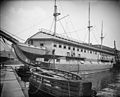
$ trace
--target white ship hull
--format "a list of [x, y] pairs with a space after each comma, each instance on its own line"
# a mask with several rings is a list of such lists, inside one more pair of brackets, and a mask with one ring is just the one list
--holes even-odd
[[40, 49], [40, 47], [36, 47], [31, 45], [23, 44], [18, 44], [19, 47], [22, 51], [27, 52], [32, 54], [36, 54], [39, 55], [37, 54], [41, 55], [45, 55], [47, 50], [46, 49], [45, 47], [41, 47]]

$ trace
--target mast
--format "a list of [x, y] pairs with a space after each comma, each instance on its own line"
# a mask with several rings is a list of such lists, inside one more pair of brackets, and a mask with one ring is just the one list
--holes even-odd
[[116, 41], [114, 39], [114, 48], [116, 51]]
[[90, 31], [92, 26], [90, 24], [90, 0], [89, 2], [89, 6], [88, 19], [88, 29], [89, 33], [88, 38], [88, 43], [90, 46]]
[[57, 9], [56, 0], [55, 0], [54, 9], [54, 15], [53, 13], [54, 19], [54, 23], [55, 21], [54, 26], [54, 34], [52, 35], [56, 35], [56, 28], [57, 16], [61, 14], [59, 13], [57, 13]]
[[[54, 19], [54, 23], [55, 21], [54, 26], [54, 32], [53, 34], [55, 37], [56, 33], [56, 28], [57, 16], [61, 14], [59, 13], [57, 13], [57, 9], [56, 0], [55, 0], [54, 9], [54, 14], [53, 12]], [[55, 69], [55, 50], [54, 48], [52, 52], [53, 56], [53, 61], [54, 67]]]
[[104, 39], [103, 32], [103, 22], [102, 20], [102, 24], [101, 33], [101, 38], [100, 36], [101, 40], [101, 49], [102, 49], [103, 37]]

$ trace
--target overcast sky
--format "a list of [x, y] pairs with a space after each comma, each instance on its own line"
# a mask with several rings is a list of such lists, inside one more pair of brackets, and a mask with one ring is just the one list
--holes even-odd
[[[53, 24], [54, 0], [33, 0], [28, 1], [20, 0], [13, 0], [9, 1], [6, 1], [1, 3], [0, 19], [1, 24], [1, 28], [25, 40], [31, 36], [36, 33], [42, 28], [53, 31]], [[96, 44], [100, 44], [100, 39], [102, 23], [103, 20], [103, 30], [104, 38], [103, 45], [113, 47], [114, 43], [114, 40], [116, 40], [116, 44], [118, 49], [120, 50], [120, 1], [118, 0], [90, 0], [91, 8], [91, 25], [93, 26], [91, 30], [91, 43]], [[65, 16], [67, 16], [61, 20], [57, 22], [57, 33], [67, 35], [71, 37], [80, 41], [87, 42], [88, 42], [88, 27], [87, 29], [88, 23], [88, 12], [89, 4], [88, 0], [57, 0], [58, 12], [62, 13], [61, 14], [58, 18], [59, 19]]]

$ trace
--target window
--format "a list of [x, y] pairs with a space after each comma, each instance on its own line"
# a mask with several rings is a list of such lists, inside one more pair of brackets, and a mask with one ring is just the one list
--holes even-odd
[[66, 46], [64, 46], [64, 49], [66, 49]]
[[59, 45], [59, 48], [62, 48], [62, 45]]
[[48, 61], [50, 59], [46, 58], [45, 57], [44, 61]]
[[56, 43], [55, 45], [54, 43], [54, 47], [57, 47]]
[[67, 56], [70, 56], [70, 52], [67, 52]]
[[30, 41], [28, 41], [28, 44], [30, 44]]
[[71, 54], [72, 57], [75, 57], [75, 53], [73, 51]]
[[79, 51], [79, 49], [76, 50]]
[[86, 50], [83, 51], [86, 53]]
[[75, 50], [74, 46], [73, 49], [74, 50]]
[[56, 59], [56, 62], [60, 62], [60, 59]]
[[89, 52], [92, 54], [92, 51]]
[[78, 57], [80, 57], [80, 54], [78, 54]]
[[94, 53], [97, 54], [97, 52]]
[[33, 45], [33, 40], [31, 40], [31, 45]]
[[70, 48], [72, 47], [68, 47], [68, 50], [72, 49]]
[[42, 43], [40, 43], [40, 46], [44, 46], [44, 44]]
[[75, 56], [75, 53], [73, 53], [73, 56]]
[[83, 49], [81, 49], [81, 52], [83, 52]]

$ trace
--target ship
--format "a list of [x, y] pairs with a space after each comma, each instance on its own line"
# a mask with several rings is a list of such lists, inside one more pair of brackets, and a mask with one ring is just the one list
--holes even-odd
[[[16, 71], [19, 76], [20, 76], [23, 81], [28, 82], [29, 80], [29, 89], [28, 91], [29, 97], [33, 97], [33, 96], [37, 97], [41, 96], [48, 97], [75, 97], [73, 96], [80, 97], [91, 97], [96, 95], [96, 91], [92, 89], [92, 82], [87, 81], [82, 78], [81, 76], [74, 73], [68, 72], [63, 70], [48, 68], [42, 68], [39, 64], [39, 66], [33, 63], [24, 53], [20, 47], [21, 47], [22, 43], [20, 43], [20, 42], [9, 35], [1, 30], [0, 31], [1, 32], [0, 34], [1, 36], [10, 41], [13, 43], [12, 46], [14, 49], [14, 53], [15, 51], [16, 56], [24, 65], [17, 69], [16, 67]], [[28, 45], [23, 44], [22, 48], [24, 45], [28, 48]], [[35, 47], [33, 47], [29, 49], [33, 49]], [[41, 61], [41, 64], [45, 63]], [[44, 53], [41, 53], [41, 57], [42, 55]], [[44, 49], [39, 49], [42, 50]], [[37, 49], [38, 51], [38, 48]]]
[[[25, 43], [31, 45], [42, 47], [46, 47], [48, 49], [48, 53], [47, 54], [40, 57], [37, 57], [32, 61], [36, 60], [37, 64], [41, 63], [41, 61], [45, 63], [47, 63], [40, 66], [42, 67], [51, 68], [63, 70], [67, 71], [80, 73], [85, 74], [97, 72], [99, 72], [111, 69], [113, 66], [114, 60], [115, 62], [114, 50], [113, 48], [107, 47], [102, 45], [103, 41], [103, 23], [102, 21], [101, 38], [101, 45], [92, 45], [90, 42], [90, 31], [92, 27], [90, 23], [90, 1], [89, 4], [89, 13], [88, 30], [89, 32], [88, 43], [82, 43], [60, 35], [61, 34], [56, 33], [56, 23], [58, 19], [56, 18], [61, 14], [57, 12], [57, 6], [55, 2], [54, 11], [54, 15], [53, 13], [55, 23], [54, 26], [54, 32], [44, 29], [39, 29], [41, 30], [29, 38], [27, 39]], [[27, 53], [27, 57], [31, 58], [32, 57], [28, 54]], [[48, 63], [50, 64], [47, 64]]]
[[[27, 42], [28, 44], [31, 43], [36, 46], [41, 45], [44, 47], [46, 47], [51, 50], [47, 55], [43, 55], [43, 57], [37, 57], [36, 60], [38, 64], [42, 61], [42, 62], [50, 63], [47, 65], [42, 65], [47, 67], [45, 68], [52, 68], [64, 70], [72, 72], [97, 72], [110, 69], [113, 65], [114, 56], [114, 52], [113, 52], [99, 48], [96, 47], [91, 45], [84, 44], [71, 40], [62, 37], [51, 35], [53, 34], [46, 33], [46, 30], [43, 31], [43, 28], [42, 30], [32, 37], [27, 40]], [[28, 53], [27, 56], [27, 57], [31, 57]]]
[[42, 47], [37, 47], [30, 45], [28, 45], [24, 43], [19, 42], [18, 40], [11, 35], [9, 35], [11, 34], [1, 29], [0, 30], [0, 36], [5, 39], [11, 42], [12, 44], [13, 49], [14, 47], [14, 51], [16, 55], [16, 56], [22, 63], [27, 64], [33, 65], [34, 63], [33, 61], [32, 63], [32, 58], [28, 59], [30, 58], [26, 56], [26, 53], [28, 53], [34, 56], [34, 54], [36, 58], [37, 57], [44, 55], [48, 52], [46, 48], [44, 47], [40, 48]]
[[61, 70], [55, 69], [42, 69], [38, 67], [36, 68], [32, 68], [30, 69], [31, 73], [29, 88], [28, 93], [29, 93], [29, 97], [41, 97], [39, 96], [46, 97], [94, 97], [96, 94], [96, 92], [90, 88], [92, 88], [92, 83], [84, 80], [78, 75], [73, 73]]
[[[25, 43], [21, 43], [6, 32], [2, 30], [0, 30], [0, 35], [13, 43], [13, 47], [15, 52], [18, 59], [25, 64], [28, 64], [34, 66], [38, 66], [42, 68], [57, 69], [72, 72], [86, 74], [90, 73], [99, 72], [111, 69], [113, 67], [114, 59], [115, 61], [114, 51], [112, 48], [108, 49], [104, 49], [104, 46], [102, 46], [103, 35], [101, 32], [101, 46], [99, 47], [90, 43], [90, 36], [89, 39], [89, 43], [83, 43], [61, 36], [56, 33], [56, 28], [57, 16], [59, 16], [61, 14], [57, 12], [57, 9], [56, 0], [55, 1], [54, 12], [53, 16], [54, 16], [55, 23], [54, 27], [54, 31], [51, 35], [51, 31], [44, 29], [42, 29], [38, 32], [29, 38], [27, 39]], [[89, 34], [90, 34], [90, 30], [92, 26], [90, 24], [90, 19], [88, 23], [89, 24], [88, 27]], [[89, 4], [89, 11], [90, 9], [90, 2]], [[90, 18], [90, 14], [89, 12], [89, 16]]]

